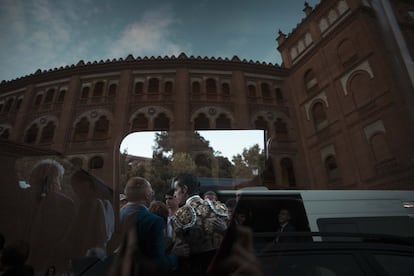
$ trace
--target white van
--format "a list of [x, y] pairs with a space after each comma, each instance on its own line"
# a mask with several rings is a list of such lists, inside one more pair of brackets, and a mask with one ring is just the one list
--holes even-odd
[[249, 188], [235, 191], [218, 191], [219, 199], [223, 201], [240, 196], [239, 208], [245, 210], [248, 215], [247, 223], [253, 230], [256, 238], [261, 238], [268, 242], [274, 236], [278, 226], [277, 214], [280, 209], [288, 209], [292, 217], [291, 221], [298, 231], [327, 232], [362, 233], [385, 235], [394, 235], [409, 238], [414, 238], [414, 191], [357, 190], [269, 190], [261, 188]]

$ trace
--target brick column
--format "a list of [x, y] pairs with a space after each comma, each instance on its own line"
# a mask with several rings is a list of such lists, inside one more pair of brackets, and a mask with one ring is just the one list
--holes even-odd
[[13, 129], [11, 131], [10, 140], [16, 142], [23, 143], [24, 139], [24, 131], [27, 126], [26, 123], [26, 118], [31, 109], [31, 104], [33, 103], [33, 99], [35, 91], [34, 89], [34, 85], [28, 85], [26, 88], [22, 102], [18, 112], [16, 114], [14, 125]]
[[[114, 193], [113, 203], [114, 201], [114, 211], [119, 210], [119, 194], [120, 190], [119, 175], [119, 170], [120, 144], [125, 135], [129, 117], [128, 101], [130, 96], [129, 86], [131, 78], [131, 70], [125, 70], [121, 72], [118, 88], [116, 94], [115, 104], [111, 124], [109, 129], [111, 137], [110, 145], [112, 145], [111, 149], [108, 153], [108, 157], [104, 165], [104, 179], [107, 181], [106, 184], [113, 189]], [[119, 212], [115, 212], [116, 221], [118, 221]]]
[[74, 108], [76, 105], [78, 98], [80, 86], [80, 80], [79, 76], [72, 76], [70, 80], [68, 85], [68, 89], [65, 95], [64, 102], [62, 106], [60, 119], [54, 135], [54, 142], [51, 148], [59, 152], [64, 153], [66, 148], [69, 144], [72, 129]]
[[186, 68], [178, 68], [176, 72], [176, 80], [174, 94], [174, 121], [170, 129], [175, 132], [176, 136], [176, 151], [185, 152], [187, 151], [187, 147], [189, 143], [185, 142], [188, 140], [187, 137], [183, 131], [188, 131], [193, 129], [193, 128], [190, 122], [191, 115], [190, 112], [190, 84], [189, 73]]
[[234, 107], [235, 112], [234, 113], [235, 122], [232, 122], [232, 129], [250, 129], [250, 120], [249, 122], [250, 114], [247, 99], [246, 83], [243, 71], [234, 71], [232, 78], [232, 91], [231, 91]]

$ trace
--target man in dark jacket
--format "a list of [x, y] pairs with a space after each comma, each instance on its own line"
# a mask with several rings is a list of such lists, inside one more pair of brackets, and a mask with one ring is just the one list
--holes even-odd
[[[286, 209], [281, 209], [278, 214], [278, 221], [279, 225], [278, 232], [280, 233], [291, 232], [295, 232], [296, 230], [295, 226], [290, 222], [291, 218], [290, 210]], [[288, 236], [279, 236], [276, 238], [276, 242], [288, 242], [293, 241], [293, 238]]]
[[148, 208], [153, 198], [153, 191], [151, 185], [146, 179], [139, 177], [133, 177], [127, 182], [125, 190], [128, 198], [128, 203], [124, 211], [131, 209], [131, 211], [124, 216], [132, 216], [134, 221], [131, 225], [135, 225], [139, 249], [140, 252], [144, 258], [142, 263], [140, 263], [140, 272], [148, 275], [161, 274], [173, 271], [177, 268], [177, 256], [174, 254], [166, 254], [164, 237], [165, 227], [165, 222], [161, 217], [149, 212]]

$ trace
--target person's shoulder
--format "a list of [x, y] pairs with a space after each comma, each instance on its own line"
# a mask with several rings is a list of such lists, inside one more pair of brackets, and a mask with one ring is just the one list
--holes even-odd
[[227, 206], [223, 203], [219, 201], [204, 200], [210, 205], [210, 206], [214, 212], [215, 213], [220, 216], [228, 216], [228, 211]]
[[53, 194], [57, 197], [57, 198], [63, 202], [64, 202], [68, 204], [74, 204], [74, 202], [70, 197], [65, 194], [60, 192], [57, 192]]
[[288, 223], [285, 227], [285, 231], [295, 231], [296, 229], [296, 228], [292, 223]]
[[184, 205], [178, 209], [175, 215], [174, 220], [178, 227], [180, 228], [184, 228], [191, 227], [194, 223], [196, 219], [196, 215], [195, 211], [192, 207], [188, 205]]
[[75, 205], [73, 200], [71, 198], [64, 194], [60, 192], [56, 192], [54, 193], [47, 194], [46, 201], [53, 204], [58, 208], [67, 209], [75, 209]]
[[137, 223], [146, 224], [148, 228], [149, 227], [153, 229], [154, 231], [157, 229], [161, 229], [165, 228], [165, 223], [162, 217], [159, 216], [147, 210], [145, 212], [144, 210], [141, 218], [139, 218], [137, 219], [142, 221]]

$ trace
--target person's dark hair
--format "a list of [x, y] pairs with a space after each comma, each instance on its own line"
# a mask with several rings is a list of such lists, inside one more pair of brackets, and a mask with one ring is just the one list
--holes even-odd
[[291, 211], [289, 209], [285, 208], [283, 208], [279, 209], [279, 211], [277, 212], [277, 216], [280, 212], [285, 211], [289, 214], [290, 217], [291, 215]]
[[151, 212], [163, 218], [164, 222], [167, 223], [168, 215], [169, 215], [167, 206], [164, 202], [160, 201], [152, 201], [148, 209]]
[[23, 266], [27, 259], [29, 255], [30, 248], [29, 244], [25, 241], [21, 240], [18, 240], [8, 245], [2, 249], [2, 252], [0, 262], [5, 266], [15, 267], [19, 266]]
[[174, 196], [174, 190], [175, 192], [174, 188], [172, 188], [168, 189], [168, 191], [164, 194], [170, 196]]
[[217, 195], [214, 191], [210, 190], [206, 192], [205, 191], [204, 196], [210, 195], [215, 197], [216, 199], [217, 197]]
[[189, 196], [194, 195], [199, 193], [200, 183], [195, 175], [190, 174], [182, 173], [173, 178], [172, 183], [173, 186], [175, 182], [178, 181], [178, 184], [180, 187], [187, 186]]

